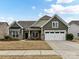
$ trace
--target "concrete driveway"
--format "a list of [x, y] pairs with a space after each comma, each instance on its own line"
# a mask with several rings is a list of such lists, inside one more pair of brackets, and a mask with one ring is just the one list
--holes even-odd
[[54, 50], [54, 51], [59, 54], [57, 55], [61, 55], [63, 58], [64, 59], [79, 59], [79, 44], [73, 42], [67, 41], [46, 41]]

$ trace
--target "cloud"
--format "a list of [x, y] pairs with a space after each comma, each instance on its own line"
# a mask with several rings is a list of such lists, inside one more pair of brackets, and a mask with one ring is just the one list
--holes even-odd
[[44, 14], [42, 13], [40, 13], [39, 12], [38, 17], [40, 17]]
[[53, 0], [46, 0], [44, 1], [50, 2]]
[[57, 0], [57, 3], [70, 3], [74, 1], [75, 0]]
[[36, 8], [36, 6], [32, 6], [32, 9], [35, 10]]
[[17, 19], [13, 18], [14, 17], [0, 17], [0, 21], [4, 22], [8, 22], [10, 24]]
[[52, 6], [48, 9], [44, 9], [44, 13], [45, 12], [49, 14], [57, 13], [64, 14], [79, 14], [79, 5], [65, 6], [67, 7], [65, 7], [61, 5], [50, 5]]
[[42, 17], [43, 16], [48, 14], [41, 12], [38, 14], [38, 18]]

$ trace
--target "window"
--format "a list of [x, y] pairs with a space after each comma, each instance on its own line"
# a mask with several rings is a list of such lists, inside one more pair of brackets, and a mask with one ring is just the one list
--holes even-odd
[[48, 33], [50, 32], [46, 32], [44, 33]]
[[58, 33], [60, 32], [56, 32], [54, 33]]
[[63, 34], [65, 32], [59, 32]]
[[11, 35], [14, 37], [18, 37], [19, 35], [20, 34], [16, 31], [11, 31]]
[[49, 33], [53, 33], [55, 32], [51, 32]]
[[38, 37], [38, 32], [33, 32], [33, 37]]
[[57, 21], [53, 21], [52, 24], [52, 28], [58, 28], [59, 26], [59, 22]]
[[79, 36], [79, 33], [77, 33], [77, 36]]

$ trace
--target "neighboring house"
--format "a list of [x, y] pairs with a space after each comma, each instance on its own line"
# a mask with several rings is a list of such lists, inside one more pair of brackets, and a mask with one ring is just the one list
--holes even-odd
[[68, 33], [72, 33], [74, 36], [74, 38], [79, 38], [79, 21], [71, 21], [69, 24]]
[[9, 35], [8, 31], [9, 33], [9, 26], [7, 22], [0, 22], [0, 39], [1, 39], [5, 38], [3, 37]]
[[10, 27], [9, 30], [9, 32], [10, 36], [15, 38], [22, 39], [35, 39], [48, 40], [65, 40], [65, 37], [68, 30], [68, 27], [66, 26], [68, 26], [66, 22], [61, 18], [57, 15], [55, 15], [52, 17], [46, 15], [42, 17], [37, 21], [23, 21], [13, 22]]

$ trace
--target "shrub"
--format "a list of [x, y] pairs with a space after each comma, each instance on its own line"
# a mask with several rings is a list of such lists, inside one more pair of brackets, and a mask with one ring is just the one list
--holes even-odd
[[4, 39], [0, 39], [0, 41], [19, 41], [20, 39], [13, 38], [9, 36], [4, 36]]
[[13, 39], [9, 36], [4, 36], [4, 39]]
[[73, 40], [74, 37], [73, 34], [66, 34], [66, 40]]

